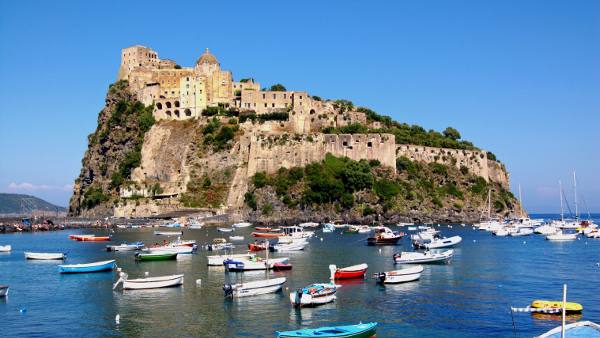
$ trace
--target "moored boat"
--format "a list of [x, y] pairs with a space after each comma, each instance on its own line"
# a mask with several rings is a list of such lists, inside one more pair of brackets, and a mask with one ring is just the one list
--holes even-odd
[[273, 293], [277, 292], [281, 290], [282, 286], [287, 280], [284, 276], [279, 278], [269, 279], [236, 284], [224, 284], [223, 289], [226, 297], [243, 297]]
[[61, 260], [65, 259], [66, 255], [67, 254], [61, 253], [46, 253], [28, 252], [24, 252], [25, 257], [26, 259], [35, 260]]
[[183, 235], [183, 231], [154, 231], [154, 235], [163, 236], [179, 236]]
[[253, 224], [251, 223], [242, 221], [242, 222], [235, 223], [231, 226], [234, 228], [244, 228], [249, 227]]
[[0, 252], [10, 252], [12, 249], [11, 245], [4, 245], [0, 246]]
[[306, 223], [301, 223], [297, 225], [303, 228], [317, 228], [319, 225], [319, 223], [315, 222], [304, 222]]
[[376, 334], [377, 322], [371, 323], [362, 323], [354, 325], [336, 326], [324, 327], [313, 329], [302, 329], [291, 331], [276, 332], [278, 338], [297, 338], [301, 337], [305, 338], [309, 337], [330, 338], [346, 338], [350, 337], [355, 338], [370, 338], [375, 337]]
[[564, 233], [561, 231], [559, 231], [554, 234], [548, 235], [546, 237], [547, 240], [554, 241], [568, 241], [577, 239], [577, 234], [575, 233]]
[[334, 224], [330, 223], [327, 223], [323, 225], [323, 232], [326, 233], [330, 233], [335, 231], [335, 227]]
[[255, 227], [255, 230], [260, 231], [264, 231], [262, 232], [269, 231], [273, 228], [269, 227]]
[[218, 226], [217, 231], [222, 232], [232, 232], [236, 229], [232, 228], [227, 228], [219, 227]]
[[219, 255], [207, 256], [208, 261], [207, 265], [212, 266], [222, 266], [224, 265], [224, 261], [228, 259], [237, 260], [235, 259], [242, 260], [247, 260], [252, 258], [256, 255], [249, 253], [245, 254], [239, 254], [223, 255]]
[[433, 253], [429, 251], [421, 252], [403, 252], [394, 254], [393, 258], [395, 263], [406, 264], [412, 264], [435, 263], [447, 263], [453, 256], [455, 250], [447, 250], [440, 253]]
[[279, 263], [287, 263], [290, 259], [286, 257], [267, 259], [263, 259], [259, 257], [255, 257], [250, 259], [227, 259], [223, 263], [228, 271], [241, 272], [245, 271], [258, 270], [269, 270], [273, 268], [274, 264]]
[[110, 236], [82, 236], [84, 237], [79, 237], [75, 239], [78, 241], [91, 241], [95, 242], [100, 241], [109, 241], [111, 240]]
[[[596, 338], [600, 338], [600, 325], [590, 321], [581, 321], [579, 322], [573, 323], [565, 325], [564, 328], [565, 333], [564, 337], [577, 337]], [[559, 326], [535, 338], [558, 338], [562, 337], [562, 333], [563, 327]]]
[[138, 261], [157, 261], [172, 260], [176, 260], [178, 255], [178, 253], [174, 252], [156, 251], [152, 251], [154, 252], [142, 253], [136, 253], [135, 258]]
[[136, 242], [134, 243], [123, 243], [119, 245], [107, 245], [106, 247], [107, 251], [133, 251], [142, 249], [144, 247], [144, 243], [142, 242]]
[[[562, 311], [563, 305], [563, 301], [535, 300], [531, 302], [531, 307], [537, 309], [548, 309]], [[583, 307], [581, 304], [573, 302], [566, 302], [565, 309], [567, 313], [579, 313], [583, 311]]]
[[248, 246], [249, 251], [253, 252], [257, 252], [266, 250], [268, 249], [270, 245], [268, 241], [260, 242], [260, 243], [256, 241], [253, 243], [249, 243]]
[[167, 246], [162, 246], [147, 248], [143, 250], [146, 252], [168, 252], [180, 254], [191, 254], [195, 252], [197, 248], [196, 246], [192, 247], [186, 246], [181, 246], [165, 245]]
[[260, 232], [252, 232], [252, 236], [258, 238], [277, 238], [285, 235], [282, 233], [274, 233], [266, 232], [268, 233]]
[[119, 280], [113, 285], [113, 289], [117, 288], [118, 284], [123, 282], [123, 290], [131, 290], [150, 289], [170, 287], [179, 286], [183, 284], [184, 280], [184, 274], [162, 276], [152, 277], [137, 279], [128, 279], [128, 275], [121, 271]]
[[0, 285], [0, 297], [6, 297], [8, 295], [9, 287], [8, 285]]
[[522, 236], [526, 236], [530, 235], [534, 233], [534, 230], [530, 228], [519, 228], [517, 231], [510, 233], [510, 236], [515, 237]]
[[116, 260], [108, 260], [106, 261], [102, 261], [90, 263], [79, 264], [59, 265], [59, 273], [80, 273], [99, 272], [113, 270], [116, 265]]
[[272, 269], [275, 271], [288, 271], [292, 269], [292, 265], [289, 263], [279, 262], [273, 264]]
[[207, 249], [211, 251], [222, 250], [229, 249], [233, 249], [234, 247], [233, 243], [228, 243], [225, 238], [213, 238], [213, 243], [207, 246]]
[[376, 273], [372, 275], [377, 281], [378, 283], [391, 284], [401, 283], [413, 281], [418, 280], [424, 268], [421, 265], [415, 266], [398, 270]]
[[290, 300], [293, 306], [298, 307], [311, 306], [329, 303], [334, 301], [336, 298], [335, 294], [338, 286], [333, 283], [315, 283], [290, 293]]
[[329, 265], [330, 275], [330, 279], [335, 280], [342, 279], [363, 278], [369, 266], [365, 263], [360, 264], [343, 268], [337, 268], [336, 265]]
[[375, 227], [375, 233], [374, 237], [367, 238], [368, 245], [396, 245], [400, 239], [404, 236], [404, 233], [399, 233], [393, 231], [387, 227]]
[[244, 236], [229, 236], [229, 239], [232, 241], [242, 241], [244, 240]]
[[304, 249], [308, 244], [308, 242], [304, 241], [298, 241], [300, 242], [284, 243], [279, 243], [269, 248], [272, 251], [280, 252], [299, 251], [304, 250]]
[[69, 239], [74, 240], [79, 240], [80, 238], [87, 237], [93, 237], [96, 235], [92, 234], [70, 234], [69, 237]]

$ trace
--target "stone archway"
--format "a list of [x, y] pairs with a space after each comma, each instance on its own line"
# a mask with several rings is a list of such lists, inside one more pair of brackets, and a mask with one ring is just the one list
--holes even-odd
[[174, 113], [176, 117], [176, 118], [180, 118], [180, 111], [179, 110], [175, 110]]
[[167, 101], [165, 104], [167, 108], [172, 108], [171, 102]]
[[156, 103], [156, 108], [159, 110], [163, 109], [162, 108], [162, 103], [158, 102], [160, 103]]
[[191, 110], [188, 108], [187, 108], [184, 110], [185, 116], [190, 117], [191, 117], [192, 113], [191, 115]]
[[171, 118], [172, 116], [170, 109], [169, 111], [168, 109], [165, 113], [165, 115], [168, 117], [166, 118]]

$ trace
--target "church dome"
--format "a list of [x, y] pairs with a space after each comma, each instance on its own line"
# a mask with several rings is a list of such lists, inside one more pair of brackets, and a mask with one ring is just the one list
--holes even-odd
[[215, 56], [211, 54], [208, 48], [206, 48], [205, 52], [200, 56], [196, 63], [197, 64], [218, 64], [218, 62]]

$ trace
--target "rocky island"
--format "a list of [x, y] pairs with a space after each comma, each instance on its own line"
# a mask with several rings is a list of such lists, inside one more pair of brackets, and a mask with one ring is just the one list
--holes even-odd
[[384, 221], [457, 222], [477, 221], [488, 209], [488, 197], [491, 201], [491, 213], [496, 216], [514, 216], [521, 213], [520, 205], [509, 190], [509, 176], [505, 167], [494, 155], [462, 139], [458, 131], [448, 126], [442, 133], [399, 122], [343, 99], [330, 100], [301, 91], [289, 91], [279, 83], [265, 89], [251, 77], [234, 81], [231, 72], [222, 70], [218, 61], [207, 49], [192, 67], [183, 67], [171, 60], [160, 59], [155, 51], [142, 45], [122, 49], [118, 80], [108, 88], [105, 107], [99, 112], [97, 129], [89, 136], [89, 146], [82, 161], [81, 173], [75, 182], [68, 212], [74, 216], [100, 216], [139, 217], [158, 216], [179, 211], [208, 215], [226, 215], [231, 220], [244, 219], [263, 222], [310, 220], [319, 221], [340, 219], [350, 222]]

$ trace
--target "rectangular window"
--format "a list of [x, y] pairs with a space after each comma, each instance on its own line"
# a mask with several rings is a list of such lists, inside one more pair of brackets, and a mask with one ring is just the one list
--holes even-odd
[[274, 108], [275, 107], [275, 103], [272, 103], [272, 107]]
[[273, 97], [273, 99], [276, 99], [276, 94], [274, 92]]
[[267, 103], [264, 103], [264, 107], [267, 107]]
[[266, 94], [263, 93], [262, 97], [263, 95], [263, 99], [266, 99]]
[[283, 94], [283, 98], [286, 99], [287, 99], [287, 94]]

